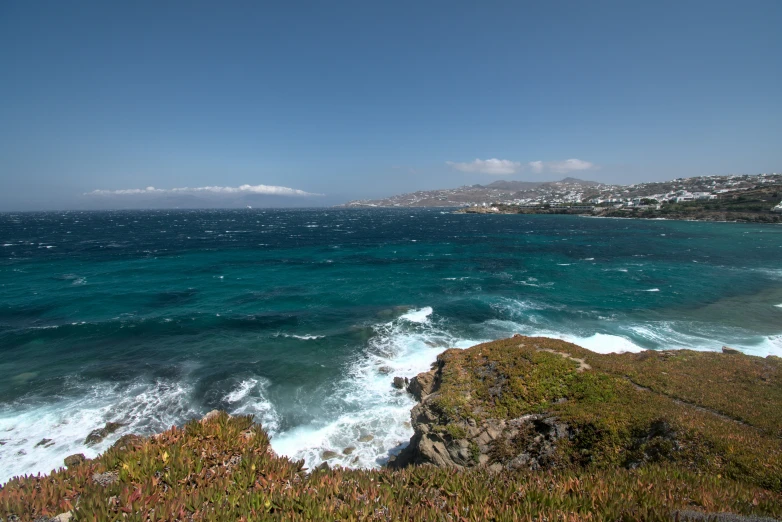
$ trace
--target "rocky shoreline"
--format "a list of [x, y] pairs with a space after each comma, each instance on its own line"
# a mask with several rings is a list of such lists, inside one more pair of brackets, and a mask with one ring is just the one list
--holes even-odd
[[[406, 390], [419, 401], [410, 413], [414, 433], [409, 445], [380, 470], [353, 470], [325, 465], [307, 471], [302, 462], [275, 455], [264, 430], [252, 418], [215, 411], [182, 427], [149, 437], [124, 436], [94, 460], [77, 454], [66, 459], [67, 467], [46, 476], [16, 477], [0, 488], [0, 521], [61, 522], [85, 520], [227, 520], [288, 519], [426, 520], [446, 518], [470, 520], [723, 520], [764, 522], [782, 519], [782, 365], [780, 357], [752, 357], [726, 347], [721, 354], [686, 350], [602, 355], [556, 339], [517, 336], [460, 350], [451, 348], [439, 355], [432, 369], [408, 381], [393, 378], [388, 386]], [[112, 425], [95, 430], [93, 438], [107, 435]]]
[[[782, 359], [770, 356], [765, 359], [748, 356], [726, 346], [721, 353], [683, 351], [601, 355], [559, 340], [518, 336], [462, 350], [448, 350], [440, 355], [430, 371], [420, 374], [408, 383], [407, 391], [419, 401], [410, 413], [414, 434], [408, 446], [388, 462], [392, 469], [423, 464], [456, 469], [484, 467], [492, 471], [525, 469], [531, 471], [597, 464], [632, 469], [654, 461], [678, 462], [702, 472], [716, 472], [738, 455], [724, 455], [717, 449], [725, 443], [715, 432], [752, 439], [755, 449], [765, 448], [763, 458], [777, 461], [781, 471], [754, 479], [782, 484], [782, 414], [764, 413], [753, 418], [730, 402], [748, 405], [757, 400], [782, 401]], [[746, 381], [731, 365], [763, 376], [751, 386], [753, 394], [730, 389], [734, 379]], [[658, 379], [638, 375], [647, 366]], [[764, 385], [772, 381], [776, 382], [770, 397]], [[759, 458], [747, 449], [746, 461]], [[702, 390], [695, 395], [688, 387]], [[712, 469], [710, 462], [723, 463]]]
[[724, 222], [768, 224], [782, 224], [782, 213], [766, 212], [710, 211], [705, 210], [689, 211], [672, 211], [638, 208], [622, 208], [618, 209], [611, 207], [607, 208], [597, 207], [593, 209], [548, 208], [520, 208], [510, 205], [500, 205], [493, 207], [470, 207], [457, 210], [455, 214], [516, 214], [531, 215], [535, 214], [550, 215], [581, 215], [593, 217], [599, 217], [633, 219], [657, 219], [687, 221]]
[[688, 221], [723, 222], [769, 224], [778, 224], [782, 223], [782, 213], [762, 212], [755, 213], [753, 212], [704, 211], [692, 212], [664, 212], [651, 210], [647, 211], [625, 211], [613, 209], [613, 210], [593, 214], [597, 217], [631, 218], [642, 219], [660, 219]]

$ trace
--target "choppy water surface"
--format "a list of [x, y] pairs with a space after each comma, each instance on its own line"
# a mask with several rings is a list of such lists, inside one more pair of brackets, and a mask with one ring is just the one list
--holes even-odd
[[[412, 399], [391, 387], [392, 376], [410, 377], [426, 369], [444, 347], [461, 347], [514, 334], [557, 336], [599, 351], [682, 348], [714, 350], [729, 345], [757, 355], [782, 354], [782, 227], [711, 223], [593, 219], [571, 216], [454, 215], [438, 210], [322, 210], [242, 210], [0, 214], [0, 483], [17, 474], [49, 471], [74, 452], [95, 456], [125, 432], [152, 433], [220, 407], [234, 413], [252, 413], [269, 430], [276, 451], [317, 464], [324, 450], [337, 451], [342, 465], [369, 467], [382, 464], [412, 433], [408, 423]], [[84, 436], [110, 419], [126, 426], [98, 446], [84, 447]], [[348, 446], [357, 448], [349, 457], [340, 454]], [[36, 446], [45, 437], [55, 444]]]

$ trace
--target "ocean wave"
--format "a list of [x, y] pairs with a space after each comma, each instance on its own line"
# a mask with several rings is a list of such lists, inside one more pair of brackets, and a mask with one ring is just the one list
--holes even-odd
[[[157, 381], [153, 382], [137, 382], [127, 386], [105, 383], [90, 385], [77, 385], [73, 397], [43, 404], [33, 402], [4, 405], [0, 411], [0, 433], [4, 443], [0, 448], [0, 484], [17, 475], [50, 471], [62, 467], [64, 457], [76, 453], [82, 453], [90, 459], [106, 450], [117, 438], [128, 433], [149, 434], [159, 432], [188, 418], [198, 417], [200, 411], [191, 403], [192, 386], [183, 382]], [[108, 421], [119, 422], [125, 425], [98, 444], [88, 446], [83, 442], [91, 431], [104, 425]], [[50, 442], [41, 443], [48, 438]]]
[[661, 321], [660, 322], [625, 325], [621, 328], [627, 331], [630, 336], [638, 339], [645, 344], [652, 344], [658, 349], [688, 349], [702, 351], [721, 351], [722, 347], [727, 345], [748, 354], [764, 357], [770, 355], [782, 355], [782, 335], [776, 335], [766, 336], [754, 334], [734, 327], [721, 327], [710, 324], [699, 324], [691, 322]]
[[416, 323], [425, 323], [429, 321], [429, 316], [433, 313], [433, 309], [427, 306], [423, 308], [411, 311], [401, 316], [400, 315], [400, 319]]
[[280, 417], [273, 404], [266, 396], [266, 390], [271, 383], [266, 379], [258, 377], [243, 379], [222, 399], [228, 404], [228, 412], [235, 415], [253, 415], [255, 422], [259, 422], [271, 437], [279, 430]]
[[295, 459], [304, 459], [305, 465], [311, 468], [326, 460], [331, 463], [354, 468], [375, 468], [385, 463], [389, 456], [406, 445], [413, 432], [409, 422], [410, 411], [416, 402], [403, 390], [394, 389], [391, 385], [393, 377], [411, 378], [423, 371], [429, 370], [437, 355], [446, 347], [468, 348], [479, 341], [455, 338], [436, 325], [431, 307], [422, 307], [408, 312], [393, 321], [374, 325], [375, 335], [369, 342], [366, 351], [347, 368], [345, 378], [335, 386], [336, 393], [326, 400], [324, 414], [311, 423], [282, 432], [272, 438], [272, 447], [279, 453]]
[[278, 333], [274, 335], [276, 337], [293, 338], [301, 340], [313, 340], [324, 339], [325, 337], [324, 335], [320, 335], [306, 334], [302, 335], [282, 333]]

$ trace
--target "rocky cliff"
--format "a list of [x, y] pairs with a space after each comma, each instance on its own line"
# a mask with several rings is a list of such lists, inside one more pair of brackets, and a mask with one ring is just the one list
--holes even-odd
[[449, 350], [440, 355], [432, 370], [418, 375], [407, 388], [419, 401], [411, 413], [414, 434], [408, 447], [390, 461], [389, 466], [397, 469], [419, 463], [452, 468], [486, 467], [494, 471], [505, 469], [529, 470], [619, 466], [628, 470], [666, 461], [699, 472], [730, 475], [773, 488], [782, 488], [782, 411], [775, 410], [782, 402], [782, 359], [751, 357], [727, 348], [723, 354], [686, 351], [601, 355], [556, 339], [520, 337], [479, 345], [466, 350]]

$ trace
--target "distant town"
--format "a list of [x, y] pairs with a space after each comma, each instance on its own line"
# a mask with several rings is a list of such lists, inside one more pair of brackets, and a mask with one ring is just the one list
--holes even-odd
[[[699, 202], [705, 203], [723, 200], [735, 200], [744, 193], [752, 194], [751, 201], [757, 200], [760, 206], [741, 210], [761, 211], [782, 213], [782, 173], [750, 174], [679, 178], [669, 181], [622, 185], [606, 184], [572, 178], [551, 182], [499, 181], [486, 185], [475, 185], [449, 189], [414, 192], [377, 200], [356, 200], [340, 206], [351, 208], [384, 207], [462, 207], [499, 212], [510, 207], [522, 210], [561, 208], [584, 212], [608, 208], [621, 209], [650, 209], [659, 210], [665, 205]], [[767, 200], [773, 202], [778, 195], [777, 203], [763, 206]], [[761, 191], [760, 200], [755, 196]]]

